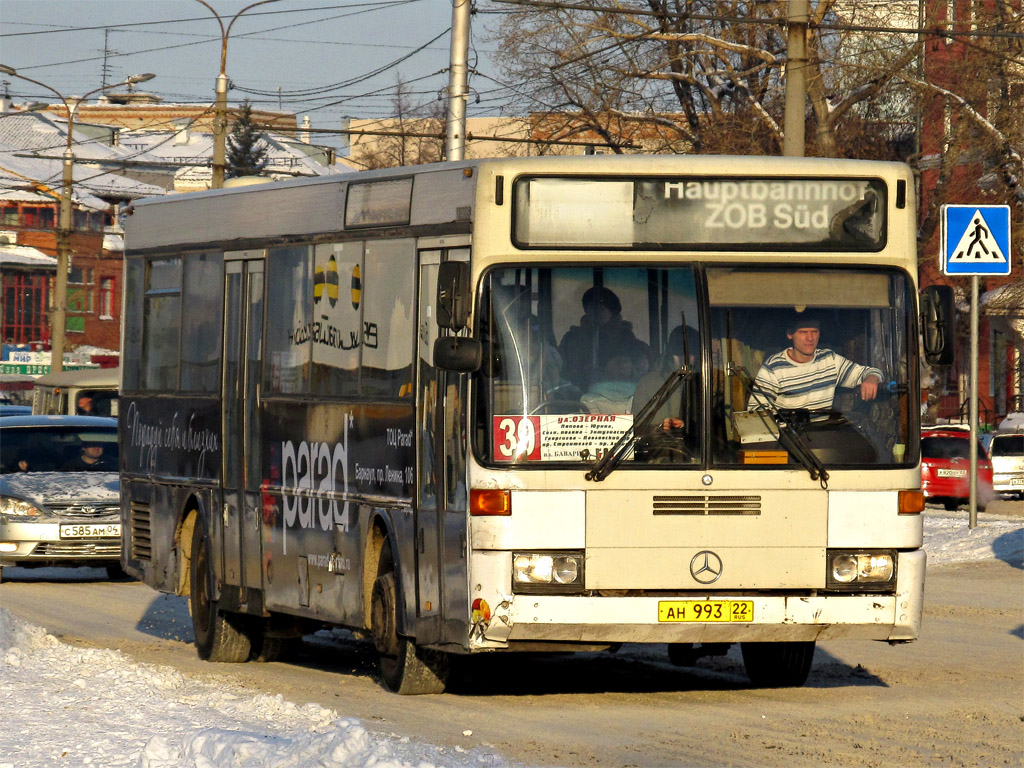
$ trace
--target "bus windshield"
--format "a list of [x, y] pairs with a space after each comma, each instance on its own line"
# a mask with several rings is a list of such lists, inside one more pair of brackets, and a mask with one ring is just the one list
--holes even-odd
[[889, 466], [915, 460], [916, 448], [909, 439], [913, 404], [908, 402], [913, 304], [909, 278], [895, 270], [735, 268], [695, 265], [670, 267], [635, 265], [619, 267], [520, 267], [495, 269], [485, 276], [479, 323], [485, 362], [476, 378], [477, 452], [487, 463], [520, 465], [593, 464], [626, 434], [631, 446], [621, 466], [696, 468], [712, 465], [798, 468], [806, 463], [793, 441], [824, 466]]

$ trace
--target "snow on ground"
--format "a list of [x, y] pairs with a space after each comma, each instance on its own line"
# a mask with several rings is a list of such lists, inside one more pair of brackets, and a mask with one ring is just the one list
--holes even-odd
[[496, 755], [484, 750], [447, 750], [397, 736], [387, 739], [372, 735], [356, 720], [314, 704], [299, 706], [272, 695], [252, 696], [252, 692], [190, 679], [170, 667], [135, 663], [117, 650], [72, 648], [38, 627], [25, 624], [0, 607], [0, 677], [4, 694], [0, 706], [0, 768], [49, 768], [54, 765], [105, 768], [362, 768], [431, 768], [438, 766], [477, 768], [509, 765]]
[[[0, 768], [48, 768], [56, 764], [78, 768], [366, 768], [492, 768], [512, 764], [483, 747], [470, 751], [446, 749], [396, 736], [385, 738], [369, 733], [358, 720], [313, 704], [299, 706], [272, 695], [252, 697], [251, 692], [189, 679], [172, 668], [136, 663], [114, 650], [76, 648], [63, 644], [40, 628], [25, 624], [0, 607], [0, 673], [3, 695], [0, 705]], [[979, 515], [979, 526], [969, 530], [966, 512], [946, 513], [929, 509], [925, 519], [925, 547], [932, 565], [997, 559], [1021, 568], [1024, 560], [1024, 517]]]

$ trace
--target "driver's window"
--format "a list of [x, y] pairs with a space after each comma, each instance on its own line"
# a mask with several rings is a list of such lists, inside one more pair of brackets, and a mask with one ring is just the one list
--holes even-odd
[[794, 460], [779, 442], [780, 421], [799, 434], [809, 449], [827, 464], [873, 464], [904, 460], [908, 430], [906, 343], [906, 282], [899, 276], [850, 270], [750, 270], [708, 269], [713, 370], [712, 379], [712, 411], [713, 461], [724, 463], [751, 464], [791, 464]]

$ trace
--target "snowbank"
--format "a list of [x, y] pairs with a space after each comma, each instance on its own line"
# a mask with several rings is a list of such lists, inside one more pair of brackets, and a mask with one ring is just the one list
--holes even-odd
[[252, 696], [251, 692], [191, 680], [171, 668], [135, 663], [119, 652], [105, 649], [83, 649], [65, 645], [39, 627], [24, 624], [0, 607], [0, 677], [3, 681], [3, 704], [0, 708], [0, 768], [50, 768], [55, 765], [106, 768], [313, 768], [441, 768], [495, 768], [509, 764], [485, 750], [448, 750], [398, 737], [384, 739], [370, 734], [357, 720], [341, 717], [334, 711], [312, 704], [298, 706], [277, 696]]

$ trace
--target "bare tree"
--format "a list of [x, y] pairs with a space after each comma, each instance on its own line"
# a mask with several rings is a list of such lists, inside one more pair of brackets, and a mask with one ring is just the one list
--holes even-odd
[[[770, 155], [781, 151], [786, 57], [785, 26], [788, 3], [775, 0], [648, 0], [644, 6], [619, 0], [589, 0], [584, 4], [571, 2], [538, 4], [508, 15], [497, 33], [501, 43], [499, 61], [509, 82], [523, 82], [517, 108], [544, 115], [547, 126], [557, 125], [561, 116], [560, 135], [593, 131], [611, 143], [640, 145], [645, 151], [725, 152]], [[928, 37], [916, 33], [920, 3], [899, 1], [822, 0], [811, 5], [807, 155], [891, 158], [908, 156], [923, 100], [930, 89], [920, 68]], [[991, 53], [1002, 61], [1007, 62], [1004, 51]]]
[[[507, 81], [520, 83], [516, 109], [532, 114], [549, 139], [595, 134], [620, 151], [779, 154], [783, 143], [787, 2], [773, 0], [567, 0], [561, 3], [520, 0], [520, 8], [508, 14], [498, 29], [499, 61]], [[1022, 102], [1024, 27], [1020, 2], [977, 2], [822, 0], [812, 2], [808, 38], [807, 155], [907, 160], [927, 179], [926, 209], [920, 234], [922, 244], [934, 235], [941, 203], [985, 193], [993, 200], [1024, 207], [1024, 106]], [[942, 136], [942, 147], [927, 144], [930, 135]], [[969, 163], [981, 169], [972, 175], [963, 173]], [[946, 18], [955, 6], [957, 19]]]
[[393, 100], [394, 116], [382, 122], [388, 135], [366, 137], [353, 142], [353, 160], [358, 164], [370, 169], [422, 164], [440, 161], [443, 157], [445, 128], [443, 104], [437, 100], [423, 104], [415, 104], [406, 84], [399, 79]]

